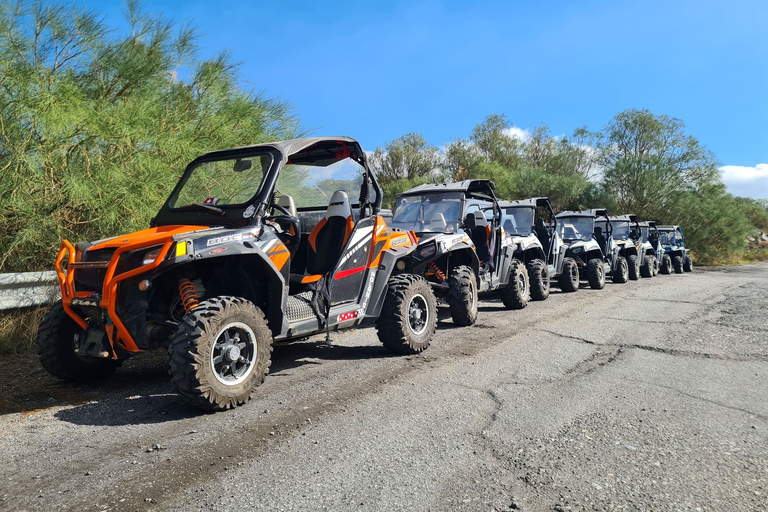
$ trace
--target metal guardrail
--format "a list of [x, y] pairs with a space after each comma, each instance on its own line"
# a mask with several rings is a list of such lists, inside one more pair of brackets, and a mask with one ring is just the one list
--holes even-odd
[[54, 303], [60, 296], [60, 292], [56, 272], [52, 271], [40, 272], [12, 273], [0, 274], [0, 311], [10, 310], [42, 305]]

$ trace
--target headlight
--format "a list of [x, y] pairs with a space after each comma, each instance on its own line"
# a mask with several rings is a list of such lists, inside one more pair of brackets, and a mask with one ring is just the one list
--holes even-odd
[[573, 248], [572, 252], [575, 254], [578, 254], [584, 251], [584, 249], [582, 246], [578, 246], [578, 247]]
[[142, 265], [147, 265], [155, 261], [162, 249], [162, 246], [151, 250], [144, 254], [142, 261]]
[[424, 259], [428, 258], [432, 256], [436, 253], [436, 244], [432, 243], [417, 250], [417, 255], [420, 259]]

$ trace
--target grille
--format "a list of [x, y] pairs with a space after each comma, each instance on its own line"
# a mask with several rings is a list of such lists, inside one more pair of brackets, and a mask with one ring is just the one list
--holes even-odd
[[287, 316], [289, 321], [295, 321], [313, 318], [317, 317], [316, 316], [312, 307], [311, 303], [313, 292], [304, 292], [293, 296], [289, 296], [287, 302]]
[[[107, 268], [78, 268], [73, 270], [74, 274], [75, 291], [84, 291], [101, 292], [105, 276], [107, 272]], [[102, 249], [98, 250], [86, 251], [82, 256], [82, 262], [95, 261], [109, 261], [116, 249]]]

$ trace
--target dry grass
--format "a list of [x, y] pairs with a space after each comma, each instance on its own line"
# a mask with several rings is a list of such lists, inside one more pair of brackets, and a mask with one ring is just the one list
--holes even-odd
[[0, 312], [0, 355], [8, 354], [33, 353], [36, 348], [35, 339], [38, 328], [50, 306], [44, 306], [45, 307], [31, 308], [7, 312], [7, 311]]

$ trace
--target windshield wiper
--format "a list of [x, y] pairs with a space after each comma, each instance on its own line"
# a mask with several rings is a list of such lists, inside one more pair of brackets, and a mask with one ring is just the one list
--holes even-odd
[[225, 214], [224, 210], [215, 206], [210, 205], [201, 203], [192, 203], [193, 206], [195, 206], [207, 209], [218, 213], [223, 216]]

